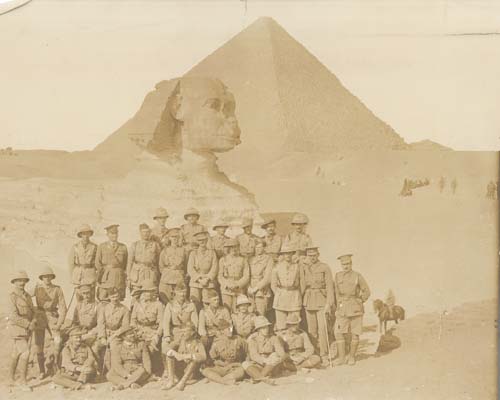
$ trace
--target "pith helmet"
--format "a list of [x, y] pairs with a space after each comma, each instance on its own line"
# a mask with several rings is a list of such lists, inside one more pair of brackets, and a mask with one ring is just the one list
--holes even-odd
[[168, 218], [169, 216], [169, 215], [166, 209], [162, 207], [161, 207], [157, 209], [156, 208], [155, 214], [153, 218], [153, 219], [164, 218]]
[[296, 214], [295, 214], [291, 222], [291, 224], [307, 224], [309, 223], [309, 219], [308, 218], [305, 214], [298, 213]]
[[14, 281], [21, 280], [28, 282], [30, 280], [26, 271], [22, 270], [17, 270], [13, 275], [10, 282], [13, 283]]
[[56, 276], [54, 272], [53, 269], [47, 266], [42, 269], [42, 270], [39, 274], [39, 279], [40, 279], [44, 276], [52, 276], [54, 279]]
[[271, 324], [267, 319], [267, 318], [263, 316], [256, 316], [254, 320], [254, 330], [257, 330], [264, 327], [272, 325]]
[[239, 306], [243, 304], [252, 304], [246, 295], [238, 295], [236, 301], [236, 306]]
[[214, 224], [212, 228], [214, 230], [219, 227], [223, 227], [228, 228], [229, 226], [229, 224], [224, 222], [223, 220], [217, 220]]
[[200, 214], [199, 211], [196, 209], [191, 207], [186, 210], [184, 214], [184, 219], [185, 219], [190, 215], [197, 215], [199, 218]]
[[77, 231], [77, 236], [80, 237], [82, 236], [82, 234], [87, 232], [91, 234], [92, 236], [94, 233], [94, 232], [90, 226], [91, 225], [85, 224], [84, 224], [80, 226]]
[[262, 229], [266, 229], [269, 225], [274, 224], [276, 225], [276, 220], [272, 219], [271, 220], [265, 221], [261, 226]]

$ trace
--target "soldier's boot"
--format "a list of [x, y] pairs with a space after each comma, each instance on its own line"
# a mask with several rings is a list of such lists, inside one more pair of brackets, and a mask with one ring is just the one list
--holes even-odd
[[183, 376], [176, 386], [176, 390], [182, 391], [184, 390], [187, 383], [193, 374], [197, 365], [198, 364], [194, 362], [190, 362], [186, 367]]
[[47, 376], [46, 373], [45, 362], [45, 358], [43, 353], [39, 354], [36, 354], [38, 367], [39, 369], [39, 378], [40, 380], [45, 378]]
[[350, 351], [348, 359], [348, 365], [355, 365], [356, 362], [355, 357], [357, 350], [359, 342], [359, 340], [357, 340], [353, 339], [351, 342]]
[[245, 370], [244, 372], [243, 368], [238, 368], [229, 373], [223, 378], [228, 384], [232, 385], [236, 384], [243, 379], [245, 375]]
[[17, 356], [12, 356], [9, 364], [8, 379], [8, 386], [14, 386], [15, 384], [15, 375], [18, 363], [19, 357]]
[[338, 340], [336, 341], [338, 357], [333, 361], [334, 366], [339, 366], [345, 364], [346, 360], [345, 359], [345, 341], [343, 340]]
[[271, 377], [272, 374], [275, 369], [275, 368], [279, 368], [275, 365], [265, 365], [261, 372], [261, 377], [262, 375], [261, 381], [268, 384], [273, 385], [275, 385], [275, 382]]
[[222, 377], [215, 372], [211, 370], [209, 369], [211, 368], [205, 368], [200, 371], [202, 375], [208, 379], [209, 380], [217, 383], [226, 385], [228, 383], [225, 378]]
[[28, 362], [29, 363], [28, 357], [20, 357], [18, 363], [18, 369], [20, 373], [20, 379], [19, 381], [21, 390], [26, 391], [32, 391], [32, 389], [27, 383]]
[[175, 369], [175, 364], [173, 359], [167, 356], [166, 361], [166, 365], [168, 377], [166, 384], [162, 386], [163, 391], [164, 390], [168, 390], [174, 387], [176, 383], [175, 376], [176, 378]]

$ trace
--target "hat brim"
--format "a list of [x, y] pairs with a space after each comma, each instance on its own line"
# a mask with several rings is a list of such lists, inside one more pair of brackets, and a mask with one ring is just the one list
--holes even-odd
[[153, 220], [160, 219], [167, 219], [170, 217], [167, 215], [163, 215], [165, 216], [156, 215], [158, 216], [154, 216], [153, 219]]
[[255, 331], [256, 331], [262, 328], [267, 327], [273, 325], [269, 322], [265, 323], [267, 324], [263, 324], [255, 327]]
[[215, 231], [217, 227], [218, 228], [229, 228], [229, 225], [214, 225], [212, 229], [213, 230]]
[[45, 276], [52, 276], [54, 279], [56, 276], [56, 275], [52, 273], [48, 274], [41, 274], [37, 277], [40, 279]]
[[192, 216], [192, 215], [200, 217], [200, 214], [196, 213], [188, 213], [190, 214], [185, 214], [184, 217], [184, 219], [187, 219], [188, 216]]
[[83, 233], [90, 233], [90, 236], [93, 236], [94, 232], [93, 230], [86, 230], [84, 231], [80, 231], [77, 233], [77, 237], [81, 237]]
[[31, 280], [28, 278], [14, 278], [9, 282], [14, 283], [16, 281], [23, 281], [28, 282]]

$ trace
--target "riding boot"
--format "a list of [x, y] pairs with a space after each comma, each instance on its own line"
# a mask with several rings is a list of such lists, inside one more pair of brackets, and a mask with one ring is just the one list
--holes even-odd
[[338, 340], [336, 341], [338, 356], [333, 362], [334, 366], [339, 366], [345, 364], [345, 341], [343, 340]]
[[15, 376], [16, 370], [18, 363], [19, 358], [18, 356], [16, 357], [11, 357], [11, 359], [9, 365], [8, 380], [8, 384], [9, 386], [13, 386], [15, 383]]
[[353, 339], [351, 342], [350, 351], [348, 359], [348, 365], [355, 365], [356, 362], [355, 357], [359, 342], [359, 339], [355, 340]]
[[39, 378], [42, 379], [46, 377], [45, 358], [43, 353], [39, 353], [41, 354], [36, 354], [38, 367], [39, 369]]
[[188, 380], [190, 379], [194, 372], [197, 365], [198, 364], [193, 361], [186, 366], [183, 377], [181, 379], [176, 386], [176, 387], [179, 391], [183, 391], [186, 385]]
[[176, 383], [175, 380], [176, 375], [175, 374], [175, 362], [172, 358], [168, 357], [166, 359], [166, 365], [168, 377], [167, 382], [162, 388], [164, 390], [168, 390], [174, 387]]

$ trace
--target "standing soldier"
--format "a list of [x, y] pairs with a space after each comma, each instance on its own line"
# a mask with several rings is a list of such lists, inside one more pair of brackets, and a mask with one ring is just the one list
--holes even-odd
[[184, 218], [187, 222], [181, 226], [181, 231], [183, 243], [186, 247], [187, 251], [189, 252], [195, 249], [197, 245], [196, 239], [194, 235], [200, 232], [205, 232], [206, 228], [202, 225], [198, 223], [200, 218], [200, 214], [198, 210], [194, 208], [190, 208], [184, 213]]
[[53, 379], [54, 383], [73, 390], [79, 390], [95, 376], [96, 369], [95, 365], [96, 361], [90, 348], [84, 343], [83, 339], [84, 331], [77, 327], [73, 327], [69, 333], [69, 339], [62, 352], [62, 361], [61, 365], [62, 369]]
[[99, 245], [97, 249], [95, 264], [97, 269], [98, 280], [97, 289], [97, 298], [101, 301], [106, 299], [110, 288], [114, 288], [119, 289], [121, 300], [125, 299], [126, 284], [126, 272], [128, 255], [128, 251], [125, 244], [118, 242], [118, 229], [119, 225], [113, 224], [105, 228], [109, 240]]
[[168, 233], [168, 237], [170, 244], [162, 250], [159, 259], [159, 270], [161, 275], [159, 285], [159, 296], [161, 301], [165, 304], [173, 299], [175, 285], [186, 281], [186, 275], [187, 253], [182, 244], [181, 233], [179, 228], [171, 228]]
[[[90, 226], [84, 223], [77, 231], [77, 235], [81, 240], [72, 246], [69, 257], [69, 265], [72, 272], [72, 284], [75, 286], [73, 296], [78, 286], [85, 285], [91, 285], [92, 289], [92, 296], [95, 297], [95, 287], [97, 280], [97, 274], [95, 265], [95, 261], [97, 250], [97, 245], [90, 241], [90, 237], [95, 233]], [[78, 295], [76, 300], [79, 300]]]
[[11, 356], [9, 367], [9, 386], [15, 385], [15, 379], [16, 369], [20, 374], [20, 383], [22, 390], [29, 391], [33, 390], [27, 384], [27, 374], [30, 352], [31, 336], [33, 331], [37, 326], [35, 318], [35, 309], [30, 296], [25, 290], [25, 286], [29, 280], [27, 273], [24, 271], [19, 271], [14, 274], [11, 280], [13, 288], [9, 296], [10, 300], [8, 304], [8, 330], [13, 341]]
[[160, 245], [163, 250], [168, 244], [168, 237], [167, 235], [169, 230], [166, 226], [166, 222], [169, 216], [169, 215], [166, 209], [161, 207], [156, 210], [153, 220], [155, 220], [155, 224], [153, 228], [152, 227], [152, 232], [151, 239], [155, 241]]
[[111, 368], [107, 375], [107, 379], [114, 384], [113, 390], [121, 390], [127, 388], [138, 389], [145, 384], [151, 375], [151, 370], [152, 366], [149, 352], [145, 343], [138, 340], [134, 327], [130, 326], [121, 328], [115, 335], [117, 340], [114, 340], [111, 346]]
[[269, 302], [272, 294], [270, 289], [272, 271], [274, 263], [272, 255], [264, 251], [267, 247], [263, 241], [256, 242], [255, 255], [249, 259], [250, 279], [250, 285], [248, 288], [248, 294], [253, 301], [254, 310], [260, 315], [266, 316], [269, 308]]
[[337, 258], [341, 261], [342, 271], [335, 275], [336, 320], [334, 329], [338, 353], [338, 357], [333, 364], [337, 365], [341, 365], [345, 363], [345, 359], [346, 335], [350, 332], [352, 336], [349, 355], [347, 361], [349, 365], [355, 365], [355, 356], [359, 342], [359, 337], [362, 331], [362, 320], [364, 312], [363, 302], [366, 302], [370, 295], [370, 290], [365, 280], [360, 273], [352, 270], [352, 254], [346, 254]]
[[451, 188], [453, 196], [455, 193], [456, 195], [457, 184], [457, 180], [455, 177], [451, 183]]
[[271, 284], [271, 288], [274, 294], [273, 306], [276, 316], [276, 322], [275, 329], [278, 331], [286, 328], [286, 319], [288, 314], [296, 314], [300, 316], [300, 312], [302, 308], [303, 276], [299, 263], [292, 261], [292, 257], [296, 253], [297, 249], [292, 247], [283, 246], [280, 252], [282, 257], [272, 272]]
[[243, 218], [241, 226], [244, 232], [237, 236], [236, 239], [239, 244], [240, 254], [244, 257], [248, 258], [254, 254], [255, 246], [258, 237], [252, 233], [253, 223], [253, 219], [249, 218]]
[[305, 368], [309, 369], [318, 367], [321, 362], [321, 358], [314, 354], [314, 348], [307, 333], [300, 330], [299, 325], [301, 321], [300, 317], [296, 315], [289, 315], [286, 320], [287, 328], [286, 330], [280, 332], [279, 334], [285, 345], [285, 351], [288, 357], [285, 363], [285, 367], [290, 370], [295, 371], [299, 369]]
[[238, 295], [236, 302], [236, 312], [231, 316], [234, 329], [236, 334], [243, 338], [243, 339], [247, 339], [254, 330], [254, 326], [255, 314], [249, 311], [249, 307], [251, 303], [246, 295]]
[[249, 282], [250, 277], [247, 259], [238, 254], [238, 241], [235, 239], [228, 239], [224, 246], [228, 249], [226, 255], [220, 259], [219, 264], [218, 281], [219, 281], [223, 304], [231, 311], [235, 311], [235, 306], [236, 298], [239, 294], [243, 294]]
[[441, 177], [438, 184], [440, 192], [441, 193], [442, 193], [446, 185], [446, 180], [444, 176], [441, 176]]
[[204, 231], [196, 233], [195, 238], [199, 245], [197, 249], [192, 251], [189, 255], [187, 270], [189, 276], [190, 296], [198, 305], [202, 302], [203, 294], [206, 290], [215, 288], [218, 269], [218, 263], [215, 251], [207, 248], [208, 237], [208, 233]]
[[486, 198], [494, 200], [496, 197], [496, 184], [492, 181], [490, 181], [487, 186], [487, 191]]
[[130, 285], [129, 289], [132, 293], [141, 287], [144, 281], [151, 280], [156, 283], [158, 283], [158, 267], [159, 257], [161, 249], [159, 244], [151, 239], [151, 231], [148, 225], [142, 222], [139, 227], [141, 239], [138, 241], [132, 244], [130, 254], [128, 261], [127, 276]]
[[225, 234], [229, 226], [229, 225], [221, 220], [218, 220], [214, 225], [212, 229], [217, 233], [210, 238], [209, 248], [215, 251], [218, 259], [222, 258], [226, 254], [225, 250], [228, 250], [224, 246], [225, 242], [230, 238]]
[[244, 378], [245, 374], [242, 364], [246, 357], [246, 344], [245, 340], [238, 336], [233, 336], [231, 326], [226, 320], [220, 324], [221, 331], [214, 341], [210, 349], [209, 354], [215, 365], [201, 370], [202, 375], [211, 381], [226, 385], [233, 385]]
[[282, 238], [276, 234], [276, 221], [273, 219], [262, 223], [261, 228], [265, 230], [267, 234], [262, 238], [266, 244], [266, 252], [271, 253], [276, 253], [276, 254], [280, 251], [282, 244]]
[[215, 290], [205, 292], [203, 300], [205, 304], [204, 308], [200, 311], [199, 316], [198, 332], [205, 347], [206, 348], [210, 348], [214, 338], [220, 330], [219, 325], [222, 320], [224, 320], [231, 323], [231, 318], [229, 310], [220, 304], [219, 295]]
[[306, 228], [309, 222], [308, 216], [300, 213], [296, 213], [292, 219], [291, 224], [294, 230], [285, 237], [283, 241], [283, 246], [292, 247], [297, 249], [297, 255], [299, 256], [304, 254], [306, 248], [312, 245], [312, 241], [310, 236], [306, 232]]
[[271, 323], [263, 316], [257, 316], [255, 319], [255, 331], [248, 339], [248, 361], [243, 362], [243, 367], [252, 380], [257, 382], [262, 381], [271, 384], [275, 384], [270, 378], [279, 368], [287, 357], [280, 339], [275, 335], [273, 335], [270, 327]]
[[40, 375], [41, 380], [46, 376], [44, 355], [45, 331], [48, 330], [52, 343], [52, 353], [48, 358], [47, 366], [50, 366], [52, 376], [59, 365], [59, 356], [62, 348], [61, 329], [66, 317], [67, 309], [63, 292], [60, 286], [54, 285], [52, 282], [56, 276], [50, 267], [47, 267], [40, 273], [39, 278], [42, 284], [37, 284], [34, 293], [38, 310], [39, 320], [40, 324], [35, 331], [35, 346]]
[[319, 344], [319, 352], [323, 365], [327, 365], [329, 361], [328, 328], [327, 318], [330, 314], [334, 305], [335, 300], [334, 295], [334, 285], [331, 271], [328, 265], [319, 261], [319, 252], [317, 247], [312, 246], [306, 249], [307, 262], [303, 264], [304, 282], [305, 290], [303, 300], [303, 305], [305, 310], [309, 335]]

